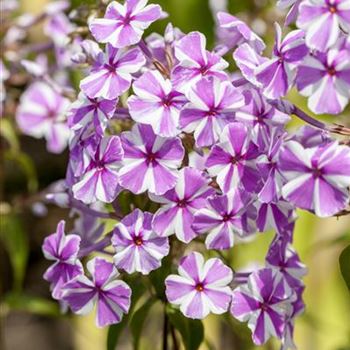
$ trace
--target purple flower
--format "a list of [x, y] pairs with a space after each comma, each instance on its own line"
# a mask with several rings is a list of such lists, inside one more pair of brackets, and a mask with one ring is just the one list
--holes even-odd
[[85, 154], [84, 158], [89, 159], [89, 161], [80, 180], [72, 187], [74, 197], [86, 203], [92, 203], [98, 200], [100, 201], [109, 203], [113, 201], [116, 197], [118, 189], [118, 176], [117, 172], [120, 166], [123, 155], [123, 151], [120, 140], [118, 136], [103, 137], [95, 150], [86, 149], [84, 150]]
[[248, 127], [241, 123], [236, 122], [226, 126], [220, 137], [220, 143], [213, 146], [206, 162], [207, 169], [211, 177], [216, 176], [216, 180], [221, 190], [225, 193], [241, 185], [249, 192], [254, 191], [259, 183], [260, 175], [256, 168], [256, 159], [259, 155], [258, 147], [251, 141], [251, 136]]
[[123, 313], [129, 313], [131, 290], [125, 282], [117, 279], [119, 273], [112, 263], [100, 258], [94, 258], [87, 263], [87, 268], [92, 278], [90, 279], [84, 275], [80, 275], [69, 282], [64, 286], [63, 300], [67, 302], [74, 313], [81, 315], [85, 315], [91, 312], [95, 304], [97, 305], [96, 320], [96, 326], [101, 327], [118, 323], [122, 320]]
[[111, 45], [107, 44], [105, 54], [100, 53], [98, 59], [95, 63], [90, 74], [80, 82], [80, 89], [90, 98], [102, 98], [110, 100], [114, 100], [130, 88], [132, 77], [131, 73], [137, 72], [146, 62], [145, 58], [139, 48], [135, 48], [128, 51], [113, 48]]
[[152, 200], [164, 204], [155, 214], [153, 221], [153, 228], [158, 235], [163, 236], [167, 236], [175, 233], [178, 239], [183, 242], [188, 243], [198, 235], [192, 229], [193, 216], [195, 211], [204, 207], [207, 203], [207, 198], [215, 193], [214, 189], [208, 186], [208, 180], [201, 171], [188, 167], [186, 167], [180, 170], [178, 179], [175, 188], [170, 190], [162, 196], [149, 195]]
[[308, 50], [304, 42], [304, 32], [301, 30], [296, 30], [288, 33], [282, 41], [282, 32], [280, 26], [277, 24], [275, 25], [276, 33], [275, 45], [273, 51], [273, 58], [267, 61], [257, 68], [255, 72], [257, 81], [262, 85], [264, 94], [267, 98], [276, 99], [285, 95], [291, 87], [294, 81], [296, 68], [297, 64], [305, 57], [308, 52]]
[[205, 243], [208, 249], [229, 249], [234, 245], [237, 235], [242, 238], [255, 232], [254, 220], [256, 216], [256, 212], [252, 202], [252, 197], [245, 191], [236, 189], [231, 191], [224, 195], [220, 195], [209, 198], [207, 207], [199, 210], [195, 213], [192, 227], [194, 231], [200, 234], [208, 233]]
[[104, 18], [100, 18], [92, 20], [89, 27], [92, 34], [98, 42], [104, 43], [108, 43], [116, 48], [123, 48], [131, 45], [136, 44], [140, 41], [144, 31], [146, 29], [155, 21], [161, 17], [162, 12], [159, 5], [147, 5], [148, 0], [126, 0], [124, 5], [114, 1], [108, 5]]
[[331, 216], [344, 209], [349, 201], [350, 171], [350, 147], [339, 145], [336, 141], [327, 144], [305, 149], [302, 145], [295, 141], [288, 141], [284, 146], [281, 152], [279, 160], [279, 167], [287, 182], [282, 189], [282, 194], [284, 198], [300, 208], [308, 210], [314, 211], [317, 216], [324, 217]]
[[53, 153], [61, 153], [67, 145], [69, 136], [69, 129], [65, 120], [65, 114], [69, 106], [69, 101], [56, 92], [49, 86], [42, 82], [35, 82], [28, 87], [21, 97], [20, 104], [17, 110], [16, 117], [17, 122], [21, 130], [26, 134], [36, 138], [45, 138], [47, 142], [47, 149]]
[[257, 35], [242, 21], [236, 17], [224, 12], [218, 12], [217, 16], [218, 20], [219, 27], [218, 33], [220, 38], [223, 43], [229, 50], [244, 43], [248, 43], [255, 51], [259, 53], [263, 51], [266, 47], [262, 39]]
[[129, 273], [140, 272], [143, 274], [147, 274], [151, 271], [161, 267], [161, 259], [169, 253], [169, 247], [168, 238], [160, 237], [152, 230], [152, 222], [153, 214], [136, 209], [130, 214], [123, 218], [121, 222], [117, 224], [113, 232], [112, 243], [116, 251], [114, 258], [114, 262], [117, 267], [124, 270]]
[[171, 83], [169, 80], [163, 78], [161, 74], [157, 71], [148, 71], [133, 83], [133, 89], [136, 95], [132, 96], [128, 99], [128, 104], [131, 117], [137, 122], [145, 124], [151, 125], [155, 134], [165, 137], [175, 137], [179, 132], [178, 125], [180, 110], [185, 101], [183, 95], [173, 90]]
[[252, 138], [257, 145], [264, 143], [266, 138], [270, 139], [269, 134], [271, 129], [275, 128], [282, 129], [291, 119], [289, 115], [283, 113], [268, 103], [266, 99], [257, 89], [250, 89], [244, 92], [249, 96], [249, 103], [247, 103], [235, 113], [235, 119], [240, 122], [241, 122], [247, 126], [251, 127]]
[[167, 277], [165, 281], [166, 287], [166, 295], [169, 302], [176, 305], [180, 305], [181, 312], [187, 317], [194, 319], [204, 319], [209, 313], [222, 314], [228, 310], [231, 299], [231, 290], [228, 285], [231, 281], [233, 276], [232, 270], [221, 262], [219, 258], [212, 258], [205, 262], [203, 256], [197, 252], [193, 252], [181, 260], [178, 269], [178, 275], [171, 275]]
[[228, 63], [219, 56], [206, 50], [206, 38], [202, 33], [196, 32], [191, 32], [178, 41], [175, 47], [175, 56], [179, 62], [179, 63], [174, 69], [172, 73], [172, 79], [175, 89], [181, 92], [189, 91], [190, 87], [204, 76], [215, 76], [222, 80], [227, 80], [227, 75], [223, 70], [228, 67]]
[[155, 135], [151, 127], [147, 125], [135, 124], [131, 131], [122, 133], [121, 138], [123, 148], [125, 153], [122, 167], [119, 172], [120, 180], [120, 185], [134, 193], [138, 194], [148, 190], [154, 194], [161, 195], [175, 186], [178, 176], [178, 172], [177, 168], [181, 165], [184, 154], [184, 149], [179, 138], [163, 138]]
[[306, 275], [307, 271], [306, 266], [302, 264], [298, 255], [290, 243], [280, 235], [277, 235], [273, 241], [270, 246], [266, 257], [266, 261], [267, 267], [276, 268], [281, 272], [291, 288], [295, 288], [301, 285], [301, 281], [302, 277]]
[[191, 90], [186, 94], [189, 101], [182, 110], [180, 116], [180, 128], [184, 131], [188, 133], [194, 132], [197, 147], [203, 147], [210, 146], [217, 141], [225, 126], [231, 121], [233, 121], [233, 111], [244, 105], [244, 97], [233, 86], [229, 81], [222, 81], [214, 77], [200, 79]]
[[298, 68], [296, 81], [297, 87], [301, 94], [309, 97], [308, 102], [308, 107], [315, 113], [319, 114], [324, 113], [337, 114], [343, 111], [350, 98], [350, 55], [349, 51], [332, 49], [325, 53], [311, 55], [307, 56]]
[[72, 104], [70, 109], [69, 114], [68, 124], [72, 130], [81, 132], [83, 131], [92, 124], [96, 132], [99, 136], [103, 136], [105, 130], [107, 126], [108, 122], [112, 117], [114, 113], [116, 106], [117, 100], [109, 100], [93, 98], [90, 98], [81, 93], [78, 97], [78, 100]]
[[285, 281], [282, 274], [277, 270], [269, 268], [265, 268], [252, 273], [249, 277], [246, 285], [240, 286], [233, 291], [231, 310], [232, 315], [237, 319], [242, 322], [248, 321], [248, 326], [251, 330], [254, 343], [258, 345], [264, 344], [272, 336], [280, 338], [282, 337], [285, 325], [285, 318], [291, 308], [291, 303], [295, 300], [295, 296], [293, 292]]
[[306, 43], [311, 49], [315, 49], [321, 51], [325, 51], [335, 44], [340, 36], [341, 30], [350, 33], [350, 0], [306, 0], [301, 2], [299, 9], [299, 14], [296, 25], [306, 31]]
[[281, 9], [285, 9], [290, 8], [285, 21], [285, 26], [288, 26], [294, 22], [297, 18], [299, 11], [299, 6], [302, 1], [303, 0], [279, 0], [277, 3], [277, 7]]
[[72, 234], [66, 236], [64, 231], [65, 229], [65, 221], [62, 220], [58, 223], [56, 232], [45, 238], [42, 248], [45, 258], [49, 260], [53, 260], [55, 262], [44, 272], [44, 279], [51, 283], [52, 295], [54, 299], [61, 299], [62, 295], [62, 288], [64, 284], [76, 276], [81, 274], [83, 271], [81, 263], [77, 258], [81, 239], [78, 235]]
[[256, 201], [255, 205], [257, 209], [257, 214], [256, 223], [257, 227], [260, 232], [264, 232], [269, 230], [273, 230], [281, 233], [285, 230], [288, 225], [296, 219], [296, 216], [294, 212], [294, 207], [290, 204], [282, 199], [275, 202], [271, 202], [267, 203]]

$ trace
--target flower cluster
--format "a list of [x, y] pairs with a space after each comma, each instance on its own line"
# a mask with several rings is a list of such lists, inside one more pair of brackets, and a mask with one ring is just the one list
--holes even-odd
[[[171, 267], [164, 282], [164, 297], [188, 318], [202, 319], [211, 313], [220, 314], [229, 311], [237, 320], [248, 323], [254, 343], [262, 345], [272, 336], [280, 339], [285, 350], [293, 346], [293, 330], [296, 317], [304, 311], [302, 278], [307, 271], [293, 247], [293, 232], [297, 208], [307, 210], [320, 217], [333, 216], [346, 209], [350, 199], [350, 149], [346, 143], [332, 137], [330, 131], [347, 134], [348, 130], [339, 126], [332, 127], [312, 118], [284, 98], [294, 86], [307, 99], [311, 112], [340, 114], [350, 100], [350, 0], [319, 0], [277, 1], [280, 8], [291, 8], [285, 23], [295, 23], [298, 29], [289, 31], [275, 24], [275, 41], [271, 56], [264, 55], [265, 42], [241, 20], [223, 11], [217, 14], [218, 43], [214, 51], [207, 48], [205, 36], [199, 32], [183, 33], [169, 23], [163, 36], [154, 33], [144, 39], [144, 31], [154, 22], [167, 16], [158, 5], [142, 0], [126, 0], [123, 4], [112, 0], [103, 13], [89, 17], [85, 32], [78, 32], [73, 13], [67, 17], [68, 4], [47, 12], [46, 33], [52, 37], [57, 62], [53, 67], [41, 65], [39, 54], [35, 61], [22, 60], [21, 65], [36, 78], [22, 95], [16, 118], [23, 133], [39, 138], [45, 137], [49, 152], [60, 152], [69, 145], [69, 161], [64, 186], [46, 196], [50, 201], [71, 209], [78, 217], [71, 233], [66, 235], [63, 221], [59, 223], [56, 232], [46, 238], [43, 247], [46, 258], [54, 261], [43, 277], [51, 283], [52, 296], [78, 314], [87, 314], [97, 304], [96, 324], [100, 327], [120, 322], [130, 307], [132, 289], [121, 279], [128, 274], [139, 273], [146, 275], [157, 269], [165, 269], [164, 259], [171, 259]], [[254, 269], [234, 271], [225, 258], [225, 251], [250, 241], [267, 230], [274, 230], [275, 236], [266, 254], [265, 263]], [[293, 114], [310, 124], [291, 134], [286, 127]], [[69, 71], [80, 70], [82, 78], [76, 95], [69, 83]], [[239, 69], [234, 73], [228, 70], [230, 55]], [[114, 224], [110, 232], [103, 227], [106, 220]], [[92, 252], [99, 255], [82, 266]]]

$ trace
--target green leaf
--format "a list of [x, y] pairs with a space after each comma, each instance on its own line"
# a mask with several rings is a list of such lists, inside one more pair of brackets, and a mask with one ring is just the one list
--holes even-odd
[[78, 7], [82, 5], [92, 5], [97, 4], [97, 1], [95, 0], [71, 0], [71, 8], [73, 9]]
[[12, 151], [18, 152], [20, 148], [18, 138], [15, 131], [13, 126], [9, 120], [5, 118], [2, 118], [0, 125], [0, 134], [8, 143]]
[[11, 293], [5, 297], [4, 304], [12, 310], [16, 310], [29, 312], [34, 314], [48, 316], [53, 316], [57, 317], [61, 315], [57, 302], [38, 297], [23, 294]]
[[171, 258], [169, 255], [163, 259], [162, 262], [162, 266], [156, 270], [152, 271], [149, 275], [149, 278], [156, 292], [158, 298], [164, 300], [166, 300], [165, 293], [165, 280], [167, 276], [171, 273]]
[[132, 290], [131, 302], [131, 306], [128, 314], [124, 315], [123, 319], [120, 323], [110, 326], [108, 330], [107, 339], [107, 350], [115, 350], [121, 335], [126, 326], [128, 325], [129, 319], [137, 302], [142, 296], [145, 293], [146, 289], [141, 279], [137, 276], [129, 276], [123, 279], [126, 281]]
[[344, 249], [340, 255], [339, 259], [340, 269], [343, 277], [346, 283], [349, 290], [350, 292], [350, 245]]
[[28, 155], [24, 153], [19, 151], [20, 152], [7, 151], [9, 152], [5, 152], [5, 159], [16, 162], [19, 166], [27, 178], [27, 183], [28, 189], [31, 193], [35, 193], [37, 191], [38, 187], [38, 183], [36, 170], [34, 164], [32, 160]]
[[137, 350], [139, 349], [140, 340], [144, 323], [148, 315], [150, 310], [157, 300], [157, 299], [153, 298], [149, 298], [137, 311], [135, 311], [130, 322], [130, 328], [133, 338], [134, 349]]
[[28, 257], [29, 251], [28, 244], [28, 240], [19, 217], [12, 213], [7, 215], [3, 215], [0, 221], [0, 237], [3, 242], [6, 249], [7, 250], [12, 267], [13, 273], [13, 290], [17, 292], [21, 290], [27, 264]]
[[193, 320], [185, 317], [179, 310], [175, 309], [168, 305], [167, 306], [167, 312], [170, 322], [180, 333], [186, 350], [197, 350], [200, 346], [204, 339], [204, 328], [202, 322], [199, 320]]

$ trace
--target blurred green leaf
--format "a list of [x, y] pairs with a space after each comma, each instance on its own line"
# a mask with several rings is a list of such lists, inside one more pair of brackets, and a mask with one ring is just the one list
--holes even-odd
[[165, 278], [170, 274], [171, 270], [172, 263], [171, 262], [171, 258], [169, 255], [163, 259], [161, 268], [157, 269], [158, 270], [153, 271], [149, 274], [149, 278], [156, 292], [158, 298], [164, 300], [166, 300], [165, 293]]
[[340, 255], [339, 259], [340, 269], [343, 277], [346, 283], [349, 290], [350, 292], [350, 245], [344, 249]]
[[173, 308], [169, 305], [167, 305], [167, 309], [166, 311], [168, 315], [170, 323], [176, 328], [181, 335], [186, 350], [195, 350], [199, 348], [204, 339], [204, 328], [202, 322], [199, 320], [194, 320], [187, 318], [178, 310]]
[[0, 125], [0, 134], [8, 143], [12, 151], [18, 152], [20, 148], [18, 138], [15, 131], [13, 126], [9, 120], [4, 118], [2, 118]]
[[131, 306], [128, 314], [124, 315], [123, 319], [120, 323], [109, 326], [107, 337], [107, 350], [115, 350], [118, 343], [120, 337], [123, 331], [128, 324], [130, 318], [132, 314], [137, 302], [142, 296], [146, 292], [146, 288], [139, 277], [131, 276], [124, 279], [130, 287], [132, 291], [131, 302]]
[[28, 240], [19, 217], [12, 213], [7, 215], [2, 215], [0, 223], [0, 237], [4, 244], [9, 256], [13, 271], [13, 290], [17, 292], [21, 290], [26, 268], [28, 257], [29, 251]]
[[12, 310], [16, 310], [28, 312], [35, 314], [47, 316], [56, 316], [56, 317], [61, 315], [57, 302], [38, 297], [23, 294], [11, 293], [6, 296], [4, 301], [5, 305], [9, 307]]
[[20, 151], [8, 151], [6, 152], [5, 153], [5, 159], [16, 162], [26, 176], [27, 180], [27, 182], [28, 190], [32, 193], [36, 192], [38, 188], [38, 183], [36, 170], [33, 162], [31, 158], [26, 154]]
[[78, 7], [82, 5], [93, 5], [97, 3], [97, 1], [95, 0], [71, 0], [71, 8], [73, 9]]
[[150, 298], [137, 310], [134, 313], [130, 322], [130, 328], [133, 338], [134, 349], [137, 350], [139, 349], [140, 341], [141, 336], [144, 323], [150, 311], [150, 310], [157, 300], [158, 299], [152, 298]]

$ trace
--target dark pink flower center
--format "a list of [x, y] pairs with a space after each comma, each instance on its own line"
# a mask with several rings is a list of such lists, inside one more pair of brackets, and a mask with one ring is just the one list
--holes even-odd
[[322, 175], [322, 170], [317, 168], [314, 168], [312, 171], [313, 177], [316, 178], [320, 178]]
[[225, 222], [229, 221], [229, 219], [230, 221], [232, 217], [231, 214], [225, 214], [222, 216], [222, 220]]
[[267, 311], [269, 308], [269, 306], [263, 302], [264, 303], [260, 303], [259, 306], [259, 308], [263, 311]]
[[164, 107], [170, 107], [172, 105], [172, 101], [171, 97], [167, 96], [162, 99], [162, 103]]
[[232, 156], [230, 161], [231, 161], [232, 164], [236, 164], [236, 163], [240, 162], [240, 161], [242, 157], [239, 155], [234, 155], [236, 156]]
[[134, 244], [137, 246], [141, 246], [143, 243], [143, 241], [141, 237], [134, 237]]
[[180, 199], [182, 200], [178, 200], [177, 205], [178, 207], [182, 208], [187, 206], [187, 201], [184, 199]]
[[335, 74], [337, 73], [334, 67], [328, 67], [327, 69], [327, 73], [331, 76], [337, 75]]
[[154, 163], [156, 160], [156, 156], [155, 154], [151, 152], [152, 153], [148, 153], [146, 157], [146, 160], [148, 164]]
[[202, 292], [204, 290], [204, 286], [203, 283], [197, 283], [195, 287], [195, 288], [198, 292]]
[[335, 14], [337, 12], [337, 8], [336, 5], [332, 4], [334, 5], [329, 5], [329, 12], [333, 14]]

